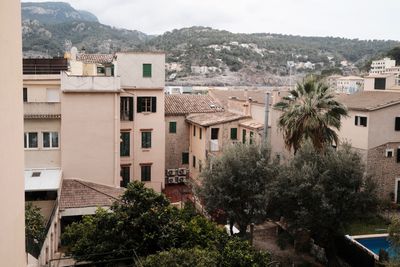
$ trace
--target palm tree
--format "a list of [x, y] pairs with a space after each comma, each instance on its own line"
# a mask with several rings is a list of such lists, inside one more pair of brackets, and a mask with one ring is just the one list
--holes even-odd
[[286, 147], [290, 150], [293, 148], [295, 154], [305, 140], [311, 140], [315, 149], [320, 150], [327, 144], [338, 144], [338, 137], [335, 130], [340, 130], [341, 122], [340, 120], [342, 116], [347, 116], [347, 108], [343, 105], [335, 100], [334, 92], [326, 85], [311, 78], [297, 85], [295, 89], [291, 90], [289, 95], [282, 98], [282, 101], [275, 104], [275, 108], [281, 109], [283, 112], [279, 119], [278, 124], [279, 129], [283, 132]]

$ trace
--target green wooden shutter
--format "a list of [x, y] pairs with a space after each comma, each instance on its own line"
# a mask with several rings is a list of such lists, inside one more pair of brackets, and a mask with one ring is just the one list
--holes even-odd
[[133, 97], [129, 97], [129, 120], [132, 121], [133, 121], [133, 109], [134, 111]]
[[231, 140], [237, 140], [237, 128], [231, 128], [230, 135]]
[[152, 65], [150, 64], [143, 64], [143, 77], [152, 77]]
[[151, 110], [154, 114], [156, 111], [157, 98], [155, 97], [151, 97], [152, 105], [152, 110]]
[[143, 109], [142, 110], [143, 102], [143, 98], [141, 97], [137, 97], [137, 113], [141, 113]]
[[176, 133], [176, 124], [178, 123], [174, 122], [169, 122], [169, 133]]

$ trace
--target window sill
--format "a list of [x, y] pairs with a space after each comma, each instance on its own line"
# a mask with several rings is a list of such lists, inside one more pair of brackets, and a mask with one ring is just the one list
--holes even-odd
[[143, 111], [145, 112], [141, 112], [141, 114], [146, 115], [152, 114], [152, 112], [150, 111]]
[[49, 150], [60, 150], [60, 148], [59, 147], [56, 147], [52, 148], [43, 148], [41, 149], [46, 151]]
[[142, 148], [142, 152], [150, 152], [151, 150], [151, 148]]

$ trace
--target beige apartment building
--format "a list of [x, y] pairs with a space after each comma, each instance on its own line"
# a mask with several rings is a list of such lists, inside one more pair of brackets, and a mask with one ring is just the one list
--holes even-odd
[[353, 148], [360, 152], [366, 165], [367, 172], [373, 176], [377, 182], [379, 197], [383, 199], [390, 199], [396, 203], [400, 203], [400, 125], [400, 94], [395, 92], [367, 91], [360, 93], [339, 97], [339, 101], [346, 105], [349, 111], [349, 116], [342, 119], [342, 125], [341, 129], [338, 133], [339, 137], [342, 142], [349, 142]]
[[0, 122], [3, 127], [0, 143], [1, 150], [0, 157], [0, 165], [1, 169], [0, 180], [0, 185], [3, 189], [0, 199], [2, 204], [0, 210], [2, 217], [0, 224], [0, 257], [2, 266], [26, 266], [27, 260], [25, 252], [24, 209], [23, 154], [23, 142], [22, 138], [23, 130], [23, 117], [22, 94], [20, 88], [22, 88], [22, 66], [21, 9], [20, 2], [11, 0], [1, 0], [0, 5], [0, 55], [4, 63], [0, 67]]
[[184, 182], [188, 176], [189, 164], [190, 130], [190, 124], [186, 121], [186, 117], [192, 114], [209, 114], [223, 111], [223, 108], [211, 97], [207, 95], [165, 95], [165, 128], [166, 144], [165, 153], [166, 183], [169, 184], [175, 184]]

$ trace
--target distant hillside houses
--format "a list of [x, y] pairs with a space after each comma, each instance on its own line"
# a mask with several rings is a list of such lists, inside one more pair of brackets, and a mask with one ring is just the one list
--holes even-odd
[[219, 68], [214, 66], [207, 67], [209, 66], [191, 66], [191, 72], [195, 74], [202, 74], [215, 73], [219, 73], [223, 71]]

